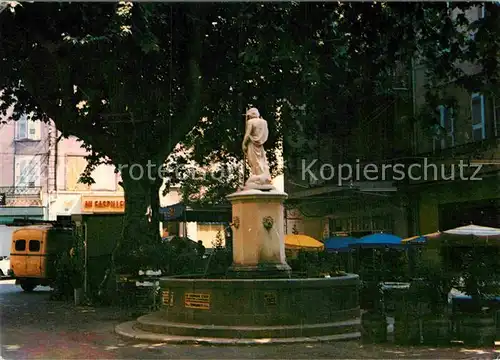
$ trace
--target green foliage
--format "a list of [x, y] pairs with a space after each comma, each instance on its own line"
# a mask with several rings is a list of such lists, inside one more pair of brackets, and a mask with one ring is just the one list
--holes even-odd
[[457, 281], [456, 275], [449, 266], [443, 259], [440, 253], [430, 249], [423, 249], [420, 253], [415, 264], [414, 280], [419, 282], [417, 292], [412, 300], [417, 302], [426, 303], [433, 314], [443, 314], [448, 302], [448, 294], [452, 288], [456, 285]]
[[[474, 3], [291, 3], [287, 4], [261, 4], [249, 5], [232, 19], [217, 24], [217, 31], [223, 31], [232, 25], [234, 33], [240, 36], [239, 44], [228, 44], [228, 54], [239, 53], [233, 64], [235, 71], [225, 93], [220, 95], [220, 108], [184, 140], [185, 148], [195, 149], [182, 161], [194, 161], [202, 165], [213, 162], [228, 163], [241, 158], [240, 143], [245, 124], [242, 115], [248, 106], [255, 105], [269, 123], [271, 137], [266, 145], [273, 171], [278, 171], [273, 149], [284, 146], [288, 161], [318, 152], [322, 147], [320, 135], [333, 139], [339, 156], [347, 156], [343, 148], [350, 147], [349, 155], [355, 154], [350, 138], [355, 136], [356, 129], [377, 129], [380, 114], [394, 108], [394, 102], [399, 99], [409, 102], [411, 70], [411, 64], [427, 67], [427, 106], [414, 120], [426, 128], [435, 127], [428, 135], [436, 137], [441, 131], [435, 111], [437, 104], [452, 104], [455, 100], [444, 91], [451, 81], [470, 91], [495, 91], [499, 88], [490, 85], [497, 83], [499, 46], [500, 27], [498, 21], [499, 7], [494, 4], [486, 3], [486, 18], [472, 23], [460, 12], [473, 11]], [[212, 201], [235, 188], [235, 179], [229, 181], [191, 181], [184, 183], [186, 199], [201, 188]], [[461, 65], [465, 62], [483, 65], [483, 71], [478, 74], [467, 73]], [[365, 151], [352, 156], [356, 157], [375, 156], [369, 144], [359, 144]], [[470, 31], [477, 31], [474, 42], [470, 36]], [[450, 17], [451, 8], [458, 13], [457, 17]], [[291, 170], [295, 163], [291, 161], [287, 165]], [[254, 27], [256, 18], [260, 26]]]
[[[321, 148], [321, 142], [306, 142], [320, 133], [342, 142], [361, 121], [374, 122], [381, 103], [388, 106], [399, 95], [393, 89], [394, 68], [399, 67], [404, 71], [413, 57], [428, 67], [429, 93], [436, 92], [452, 79], [461, 86], [494, 92], [498, 83], [499, 9], [494, 3], [486, 3], [487, 18], [471, 25], [463, 15], [451, 19], [447, 3], [235, 3], [231, 4], [213, 3], [34, 3], [23, 4], [1, 14], [0, 63], [1, 112], [5, 116], [13, 105], [12, 118], [16, 120], [25, 112], [33, 119], [53, 119], [64, 136], [76, 135], [92, 153], [83, 181], [89, 181], [90, 169], [101, 162], [146, 166], [148, 159], [159, 168], [179, 142], [194, 150], [187, 158], [203, 166], [215, 162], [226, 164], [241, 159], [240, 143], [244, 130], [243, 112], [251, 105], [257, 105], [270, 126], [270, 137], [266, 145], [272, 168], [276, 171], [275, 149], [283, 145], [289, 153], [310, 153]], [[120, 252], [123, 265], [131, 264], [128, 254], [137, 259], [152, 252], [142, 249], [159, 243], [157, 228], [160, 180], [142, 181], [138, 186], [122, 172], [128, 214]], [[215, 202], [234, 189], [238, 181], [233, 175], [219, 180], [186, 183], [185, 195], [205, 187], [204, 201]], [[483, 71], [474, 77], [466, 74], [456, 65], [464, 61], [481, 64]], [[458, 10], [470, 9], [474, 3], [453, 3]], [[144, 214], [149, 205], [153, 213], [150, 227]], [[171, 176], [169, 186], [183, 180], [177, 176]], [[467, 35], [470, 30], [476, 30], [476, 42]]]
[[83, 239], [80, 235], [75, 234], [73, 245], [69, 252], [65, 251], [58, 253], [55, 262], [56, 276], [53, 283], [54, 291], [53, 298], [59, 299], [70, 298], [73, 296], [73, 289], [81, 289], [84, 285], [84, 280], [85, 264]]
[[381, 285], [381, 282], [388, 278], [386, 277], [388, 269], [384, 268], [382, 264], [380, 250], [376, 249], [359, 249], [360, 253], [360, 259], [359, 274], [361, 282], [360, 297], [360, 304], [363, 309], [368, 309], [377, 312], [382, 311], [382, 307], [383, 293]]
[[178, 236], [172, 238], [169, 242], [163, 241], [161, 246], [155, 249], [161, 249], [163, 254], [161, 256], [158, 252], [157, 258], [160, 263], [159, 263], [157, 268], [162, 269], [163, 273], [169, 275], [192, 274], [196, 273], [198, 268], [202, 267], [197, 250], [197, 244], [191, 240], [183, 237], [176, 237]]
[[216, 236], [212, 243], [212, 250], [208, 258], [207, 268], [205, 272], [208, 277], [211, 274], [218, 275], [225, 274], [232, 262], [232, 253], [227, 247], [223, 246], [224, 242], [224, 236], [222, 231], [218, 231]]
[[348, 254], [336, 254], [324, 252], [314, 252], [301, 250], [297, 252], [296, 256], [287, 260], [292, 269], [292, 272], [301, 276], [312, 277], [335, 276], [341, 276], [345, 274], [346, 268], [344, 260], [342, 256]]
[[500, 252], [497, 247], [489, 246], [473, 246], [471, 247], [460, 247], [456, 248], [451, 251], [446, 248], [442, 250], [445, 255], [444, 260], [448, 267], [454, 268], [454, 273], [457, 279], [460, 277], [464, 280], [460, 282], [463, 290], [467, 295], [471, 296], [478, 306], [482, 303], [481, 302], [490, 296], [496, 295], [500, 290], [500, 274], [498, 270], [500, 264], [499, 259]]

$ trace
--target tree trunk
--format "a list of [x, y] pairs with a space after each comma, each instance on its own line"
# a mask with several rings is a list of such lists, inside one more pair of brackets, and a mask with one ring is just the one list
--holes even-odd
[[127, 169], [121, 173], [125, 197], [125, 209], [123, 233], [119, 243], [114, 257], [117, 271], [121, 273], [128, 273], [137, 274], [138, 270], [157, 267], [161, 265], [161, 253], [157, 247], [160, 246], [159, 221], [158, 213], [159, 209], [159, 189], [162, 181], [153, 181], [144, 176], [140, 180], [130, 176], [132, 175]]

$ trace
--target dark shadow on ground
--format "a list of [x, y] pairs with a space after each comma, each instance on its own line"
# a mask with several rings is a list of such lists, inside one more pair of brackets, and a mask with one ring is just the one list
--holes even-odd
[[1, 356], [5, 359], [194, 359], [201, 358], [212, 359], [221, 358], [244, 359], [302, 359], [306, 358], [329, 359], [462, 359], [495, 358], [493, 349], [466, 349], [461, 347], [447, 348], [417, 347], [408, 347], [385, 345], [368, 345], [357, 342], [348, 342], [278, 345], [244, 346], [219, 346], [181, 345], [135, 341], [118, 337], [114, 331], [114, 327], [121, 322], [131, 320], [126, 311], [114, 308], [88, 307], [75, 307], [72, 303], [49, 300], [50, 292], [43, 288], [32, 293], [24, 293], [20, 288], [0, 281], [1, 326], [0, 330], [1, 348]]

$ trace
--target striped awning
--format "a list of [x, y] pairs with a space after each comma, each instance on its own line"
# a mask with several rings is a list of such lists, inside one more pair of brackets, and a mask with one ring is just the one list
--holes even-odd
[[187, 206], [181, 202], [176, 204], [160, 208], [159, 211], [164, 221], [179, 222], [207, 222], [218, 223], [231, 222], [232, 211], [230, 205], [199, 206], [195, 207]]

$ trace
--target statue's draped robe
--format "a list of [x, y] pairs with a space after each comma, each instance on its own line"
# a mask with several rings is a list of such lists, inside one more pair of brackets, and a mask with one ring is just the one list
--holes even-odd
[[265, 182], [270, 182], [270, 175], [265, 151], [263, 145], [267, 141], [269, 133], [267, 123], [264, 119], [254, 118], [247, 121], [247, 126], [251, 126], [251, 130], [249, 136], [250, 141], [247, 146], [247, 150], [246, 154], [248, 163], [251, 169], [251, 174], [260, 178]]

